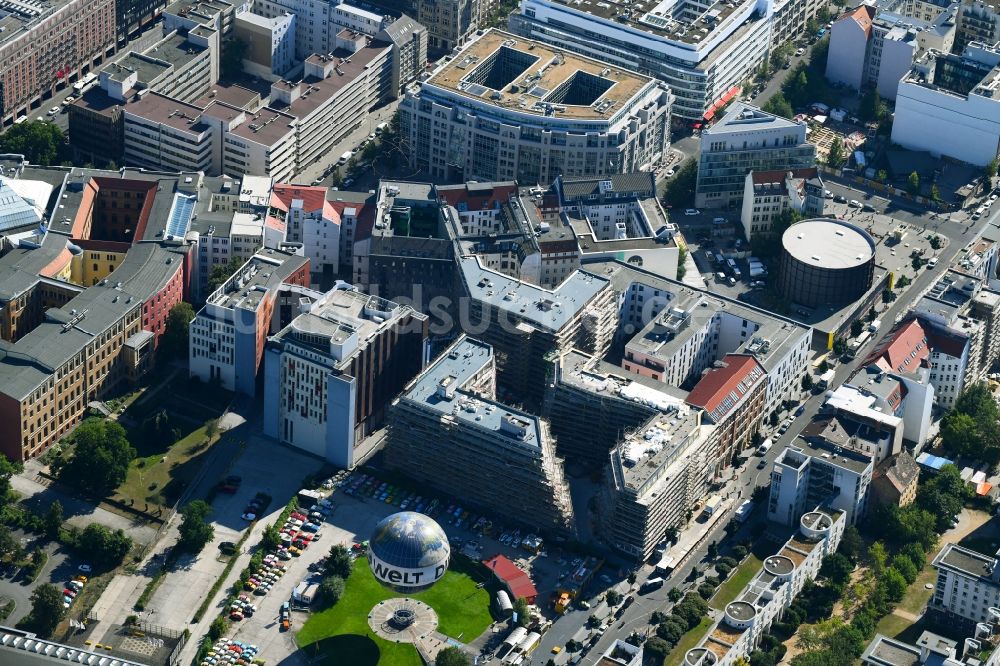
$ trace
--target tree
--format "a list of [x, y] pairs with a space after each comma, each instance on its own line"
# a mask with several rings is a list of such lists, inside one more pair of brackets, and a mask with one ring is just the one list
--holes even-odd
[[856, 320], [851, 323], [850, 332], [851, 337], [856, 337], [860, 335], [864, 330], [864, 326], [863, 322], [859, 320]]
[[10, 561], [14, 559], [13, 555], [19, 550], [20, 546], [19, 542], [13, 535], [9, 527], [5, 525], [0, 525], [0, 560], [6, 561]]
[[54, 123], [38, 120], [16, 124], [5, 130], [0, 137], [0, 150], [4, 153], [22, 154], [30, 163], [46, 166], [55, 166], [69, 158], [69, 148], [62, 130]]
[[833, 168], [840, 168], [846, 161], [845, 149], [842, 141], [839, 137], [835, 137], [831, 143], [827, 157], [827, 165]]
[[51, 539], [57, 539], [64, 520], [64, 515], [63, 508], [59, 500], [54, 500], [47, 510], [44, 520], [44, 524], [45, 534]]
[[707, 550], [707, 554], [710, 559], [713, 559], [717, 557], [719, 553], [719, 549], [717, 541], [713, 541], [708, 544]]
[[803, 375], [801, 382], [802, 389], [806, 391], [810, 391], [813, 387], [814, 383], [811, 375], [808, 372]]
[[936, 183], [931, 186], [930, 198], [935, 202], [939, 202], [942, 200], [940, 191]]
[[868, 548], [868, 556], [871, 563], [871, 567], [873, 574], [877, 577], [882, 576], [886, 569], [887, 565], [888, 554], [882, 542], [876, 541]]
[[667, 182], [666, 188], [663, 198], [664, 205], [673, 208], [681, 208], [693, 201], [697, 179], [697, 162], [693, 159], [688, 159], [683, 163], [675, 176]]
[[915, 195], [919, 194], [920, 190], [920, 179], [919, 174], [914, 170], [908, 177], [907, 182], [907, 190], [910, 194]]
[[220, 60], [220, 72], [222, 77], [228, 79], [235, 78], [242, 72], [243, 66], [242, 62], [248, 48], [248, 43], [236, 38], [231, 38], [224, 41], [222, 45], [222, 54]]
[[785, 208], [775, 217], [772, 224], [773, 234], [779, 237], [791, 226], [802, 220], [802, 216], [798, 211], [793, 208]]
[[262, 533], [261, 540], [261, 544], [264, 550], [270, 551], [276, 549], [281, 544], [280, 533], [278, 529], [273, 523], [265, 527]]
[[657, 637], [652, 637], [643, 644], [643, 651], [645, 656], [651, 660], [650, 663], [656, 666], [660, 666], [672, 649], [672, 645], [667, 643], [664, 639]]
[[622, 597], [621, 593], [616, 590], [612, 589], [607, 592], [605, 598], [606, 601], [609, 606], [615, 606], [622, 602]]
[[668, 599], [672, 602], [676, 602], [680, 600], [683, 596], [683, 592], [678, 588], [674, 587], [669, 590], [668, 595]]
[[188, 347], [189, 324], [195, 317], [195, 311], [190, 303], [182, 301], [172, 306], [167, 315], [164, 332], [161, 336], [159, 348], [166, 354], [173, 357], [187, 357]]
[[126, 478], [129, 465], [136, 453], [128, 441], [125, 429], [116, 421], [107, 421], [96, 418], [90, 418], [81, 423], [74, 433], [75, 448], [72, 456], [59, 471], [60, 480], [101, 498], [110, 495]]
[[834, 553], [824, 558], [820, 572], [821, 575], [829, 579], [837, 585], [845, 585], [850, 579], [851, 574], [854, 569], [854, 563], [847, 557], [840, 553]]
[[435, 666], [470, 666], [470, 661], [467, 655], [459, 648], [454, 646], [450, 646], [439, 652], [435, 659]]
[[341, 544], [337, 544], [332, 547], [327, 559], [326, 568], [326, 572], [328, 576], [337, 576], [346, 580], [351, 574], [353, 567], [353, 561], [347, 548]]
[[11, 491], [10, 480], [12, 476], [19, 473], [24, 469], [20, 462], [12, 462], [4, 456], [0, 455], [0, 506], [3, 506], [11, 497]]
[[836, 337], [833, 342], [832, 349], [833, 353], [838, 356], [841, 356], [847, 352], [847, 344], [846, 340], [842, 337]]
[[882, 119], [886, 112], [885, 104], [882, 101], [877, 89], [871, 87], [862, 98], [859, 111], [860, 118], [867, 122], [877, 122]]
[[331, 575], [324, 578], [319, 587], [318, 594], [322, 607], [327, 608], [332, 606], [338, 603], [343, 594], [345, 586], [345, 580], [339, 576]]
[[224, 264], [217, 265], [213, 267], [208, 281], [208, 289], [209, 293], [213, 292], [220, 287], [243, 266], [244, 262], [234, 256], [230, 261]]
[[895, 293], [890, 289], [887, 288], [882, 291], [881, 297], [882, 301], [887, 304], [893, 302], [897, 297]]
[[40, 636], [49, 637], [63, 618], [65, 613], [62, 595], [57, 587], [49, 583], [44, 583], [36, 588], [31, 596], [32, 607], [30, 612], [23, 622], [25, 626]]
[[526, 627], [530, 624], [529, 606], [526, 599], [523, 597], [519, 597], [512, 603], [513, 612], [517, 617], [517, 624], [522, 627]]
[[785, 97], [779, 91], [766, 102], [762, 108], [766, 112], [787, 118], [792, 118], [795, 114], [791, 105]]
[[916, 579], [919, 573], [916, 567], [908, 557], [900, 553], [893, 557], [891, 564], [891, 568], [899, 572], [903, 577], [908, 585], [913, 583]]
[[876, 174], [876, 180], [879, 182], [884, 183], [888, 181], [888, 175], [886, 169], [879, 169]]
[[997, 176], [998, 170], [998, 158], [995, 158], [989, 162], [984, 169], [984, 175], [987, 180], [990, 181]]
[[884, 586], [887, 597], [894, 602], [900, 601], [906, 593], [907, 586], [907, 582], [903, 575], [893, 567], [888, 567], [879, 581], [880, 585]]
[[100, 567], [111, 569], [119, 564], [132, 548], [132, 540], [121, 530], [113, 531], [102, 525], [95, 523], [91, 523], [80, 533], [77, 543], [77, 549], [80, 555]]
[[675, 621], [669, 621], [660, 624], [656, 630], [656, 636], [670, 645], [675, 645], [686, 632], [686, 625]]
[[679, 244], [678, 247], [678, 264], [676, 274], [676, 279], [680, 282], [686, 274], [686, 267], [685, 263], [688, 255], [688, 251], [685, 245]]
[[953, 453], [964, 455], [974, 450], [979, 444], [979, 435], [978, 426], [974, 417], [969, 414], [955, 410], [947, 414], [942, 421], [941, 428], [942, 443], [945, 449]]
[[214, 537], [214, 527], [206, 519], [212, 508], [203, 500], [195, 500], [186, 505], [181, 511], [183, 519], [179, 528], [180, 537], [178, 545], [182, 550], [197, 553]]

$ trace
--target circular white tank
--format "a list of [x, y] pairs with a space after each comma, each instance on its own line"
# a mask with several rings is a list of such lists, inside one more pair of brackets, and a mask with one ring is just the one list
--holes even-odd
[[758, 612], [752, 604], [741, 601], [735, 601], [727, 605], [725, 612], [725, 622], [734, 628], [742, 630], [751, 627]]
[[685, 666], [712, 666], [717, 663], [717, 658], [715, 654], [706, 648], [700, 647], [689, 650], [685, 655]]

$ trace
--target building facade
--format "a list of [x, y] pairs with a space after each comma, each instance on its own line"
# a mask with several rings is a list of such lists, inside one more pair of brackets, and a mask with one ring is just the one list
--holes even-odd
[[524, 185], [550, 184], [558, 176], [597, 176], [646, 170], [669, 149], [670, 92], [665, 86], [649, 77], [607, 67], [603, 61], [555, 50], [550, 46], [491, 29], [470, 43], [451, 60], [440, 65], [428, 79], [410, 86], [400, 107], [400, 130], [412, 165], [429, 173], [433, 178], [494, 181], [515, 180]]
[[739, 208], [742, 203], [746, 176], [753, 171], [794, 170], [815, 167], [815, 146], [806, 141], [806, 123], [782, 118], [743, 103], [734, 103], [724, 117], [711, 127], [703, 131], [700, 149], [695, 201], [697, 206], [713, 208]]
[[933, 595], [928, 602], [926, 613], [929, 618], [968, 631], [974, 629], [977, 623], [993, 621], [989, 610], [1000, 605], [1000, 569], [996, 556], [988, 555], [951, 543], [945, 545], [934, 558], [931, 565], [938, 571]]

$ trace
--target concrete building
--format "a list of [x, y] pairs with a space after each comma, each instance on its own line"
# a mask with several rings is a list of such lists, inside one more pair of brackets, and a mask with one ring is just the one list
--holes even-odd
[[884, 460], [877, 465], [873, 473], [870, 489], [872, 502], [882, 505], [906, 506], [915, 500], [917, 491], [919, 474], [919, 467], [908, 451], [902, 451], [897, 454]]
[[792, 210], [805, 217], [823, 217], [825, 201], [825, 190], [823, 182], [816, 167], [783, 171], [752, 171], [747, 173], [744, 184], [741, 218], [745, 237], [750, 241], [755, 234], [770, 233], [774, 232], [774, 221], [786, 210]]
[[969, 44], [976, 42], [983, 44], [994, 44], [1000, 40], [1000, 5], [993, 1], [985, 0], [965, 0], [960, 4], [958, 19], [959, 28], [955, 43], [955, 53], [962, 53]]
[[660, 2], [638, 7], [629, 2], [579, 3], [556, 0], [524, 0], [508, 22], [512, 32], [596, 59], [614, 68], [621, 68], [652, 76], [666, 83], [675, 97], [671, 113], [678, 121], [698, 127], [738, 94], [744, 81], [752, 77], [768, 57], [768, 50], [803, 33], [808, 19], [815, 19], [822, 2], [796, 0], [789, 2], [746, 0], [740, 2], [682, 3]]
[[[872, 455], [878, 463], [900, 451], [903, 440], [919, 445], [925, 441], [930, 424], [933, 391], [920, 391], [912, 387], [917, 377], [906, 380], [898, 373], [891, 373], [873, 367], [874, 372], [860, 372], [848, 382], [829, 391], [819, 414], [827, 416], [834, 415], [850, 424], [848, 430], [858, 427], [862, 427], [880, 435], [868, 434], [862, 440], [863, 447], [846, 446]], [[877, 446], [869, 446], [874, 442], [878, 442]]]
[[[945, 53], [950, 52], [955, 42], [957, 8], [938, 7], [932, 18], [924, 21], [908, 13], [904, 15], [890, 11], [881, 11], [874, 5], [864, 4], [849, 11], [836, 21], [831, 29], [830, 54], [827, 63], [826, 75], [829, 80], [845, 84], [857, 90], [873, 85], [884, 99], [895, 100], [900, 79], [908, 73], [914, 62], [926, 51], [932, 49]], [[917, 14], [927, 14], [915, 9]]]
[[253, 4], [253, 12], [265, 17], [274, 18], [290, 15], [297, 17], [298, 22], [295, 35], [295, 58], [301, 62], [313, 54], [328, 54], [337, 49], [337, 34], [346, 29], [373, 37], [392, 20], [391, 17], [337, 0], [256, 0]]
[[295, 65], [295, 37], [298, 18], [293, 14], [270, 18], [249, 11], [245, 11], [236, 15], [234, 25], [234, 36], [248, 46], [242, 62], [243, 71], [266, 80], [282, 79]]
[[164, 21], [163, 26], [165, 31], [177, 31], [182, 32], [196, 29], [201, 26], [209, 27], [217, 31], [223, 40], [232, 36], [236, 14], [242, 9], [242, 5], [226, 0], [175, 0], [168, 4], [162, 15]]
[[703, 421], [717, 426], [716, 438], [718, 442], [712, 453], [715, 461], [722, 461], [722, 466], [727, 466], [728, 462], [750, 446], [751, 437], [758, 431], [760, 415], [764, 412], [767, 378], [765, 371], [752, 355], [727, 354], [715, 367], [705, 372], [686, 399], [687, 404], [700, 408], [704, 411]]
[[112, 0], [54, 0], [35, 3], [13, 2], [4, 7], [0, 23], [3, 29], [0, 41], [0, 116], [5, 126], [39, 106], [42, 102], [95, 68], [114, 52], [116, 45], [116, 3]]
[[738, 101], [731, 105], [725, 116], [714, 125], [702, 131], [695, 201], [697, 206], [715, 208], [741, 208], [746, 176], [753, 171], [792, 170], [815, 167], [815, 146], [806, 141], [806, 123], [782, 118]]
[[144, 666], [139, 662], [126, 659], [119, 656], [111, 657], [106, 653], [99, 653], [86, 648], [75, 647], [41, 638], [33, 633], [10, 627], [0, 626], [0, 660], [7, 666], [43, 666], [69, 662], [74, 663], [97, 663], [103, 660], [108, 660], [116, 666]]
[[740, 660], [746, 660], [756, 647], [761, 636], [780, 618], [806, 584], [818, 576], [823, 558], [836, 552], [848, 521], [841, 511], [822, 506], [817, 506], [797, 520], [799, 531], [790, 537], [775, 555], [765, 558], [761, 569], [732, 602], [727, 605], [720, 618], [716, 620], [699, 645], [685, 653], [685, 663], [706, 666], [732, 666]]
[[598, 666], [641, 666], [643, 662], [643, 651], [642, 646], [635, 646], [621, 639], [616, 639], [612, 645], [607, 649], [598, 662]]
[[470, 506], [478, 507], [550, 534], [575, 534], [573, 508], [563, 468], [545, 422], [536, 417], [497, 401], [495, 395], [496, 364], [490, 345], [462, 336], [408, 386], [393, 404], [385, 450], [386, 465], [429, 487], [457, 494]]
[[[975, 629], [967, 634], [972, 636], [961, 642], [924, 630], [913, 644], [900, 639], [877, 634], [861, 656], [861, 663], [867, 666], [919, 666], [937, 664], [944, 666], [996, 666], [1000, 661], [1000, 650], [996, 650], [989, 640], [992, 632], [996, 631], [997, 623], [995, 618], [990, 618], [990, 622], [977, 625]], [[985, 658], [981, 658], [984, 653], [989, 655]]]
[[600, 538], [611, 547], [639, 561], [647, 560], [663, 540], [667, 529], [684, 525], [687, 512], [706, 495], [712, 481], [716, 461], [710, 444], [713, 426], [702, 425], [703, 411], [682, 405], [654, 416], [612, 450], [599, 503], [597, 528]]
[[874, 465], [870, 456], [846, 449], [818, 438], [812, 441], [800, 439], [783, 451], [775, 461], [771, 474], [771, 485], [768, 503], [768, 519], [789, 526], [797, 524], [810, 507], [822, 503], [843, 512], [846, 524], [855, 524], [863, 519], [867, 509], [869, 491]]
[[397, 98], [402, 96], [407, 85], [424, 73], [428, 60], [428, 29], [409, 16], [404, 15], [385, 26], [375, 35], [380, 40], [389, 42], [393, 45], [392, 58], [392, 97]]
[[384, 424], [389, 402], [422, 370], [424, 354], [423, 346], [427, 333], [427, 316], [392, 302], [351, 290], [337, 289], [328, 292], [266, 343], [264, 379], [264, 431], [266, 435], [314, 454], [342, 469], [352, 469], [365, 459], [364, 440]]
[[953, 543], [944, 545], [931, 563], [938, 572], [933, 595], [927, 605], [926, 615], [931, 619], [965, 631], [972, 631], [978, 623], [996, 621], [989, 609], [1000, 606], [1000, 568], [995, 555], [986, 555]]
[[646, 170], [669, 149], [670, 93], [666, 86], [649, 77], [606, 66], [605, 62], [563, 51], [496, 30], [490, 30], [467, 45], [449, 61], [441, 63], [429, 78], [408, 88], [400, 109], [400, 130], [413, 167], [423, 169], [436, 179], [515, 180], [524, 185], [549, 184], [558, 176], [598, 176]]
[[[598, 260], [624, 258], [625, 262], [642, 266], [655, 273], [670, 277], [676, 276], [679, 262], [679, 248], [676, 240], [677, 226], [669, 221], [656, 196], [655, 175], [650, 172], [615, 174], [601, 178], [559, 177], [552, 187], [557, 191], [561, 217], [564, 223], [572, 232], [579, 248], [579, 262], [583, 264]], [[565, 256], [543, 257], [543, 280], [548, 278], [549, 263], [555, 264], [550, 268], [557, 276], [562, 277], [561, 265], [571, 266], [572, 258]]]
[[577, 271], [555, 289], [549, 290], [483, 268], [477, 257], [464, 257], [458, 260], [468, 304], [468, 322], [477, 322], [480, 337], [492, 346], [496, 357], [498, 387], [537, 409], [543, 396], [547, 368], [551, 357], [573, 348], [601, 356], [609, 349], [618, 324], [614, 306], [615, 296], [606, 279], [584, 271]]
[[936, 157], [946, 157], [984, 167], [1000, 153], [1000, 49], [973, 42], [961, 55], [944, 54], [931, 51], [923, 55], [899, 84], [892, 134], [892, 142], [910, 150], [927, 151]]
[[266, 337], [281, 328], [280, 312], [276, 305], [280, 284], [308, 286], [309, 265], [307, 259], [273, 250], [266, 250], [255, 255], [209, 297], [189, 326], [189, 375], [207, 383], [216, 383], [225, 389], [253, 396], [257, 389], [257, 375], [263, 356]]

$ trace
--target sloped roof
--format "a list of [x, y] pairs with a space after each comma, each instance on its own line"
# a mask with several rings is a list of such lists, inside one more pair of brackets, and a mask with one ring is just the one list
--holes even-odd
[[869, 5], [862, 5], [844, 14], [838, 21], [847, 19], [854, 20], [857, 24], [865, 33], [869, 38], [871, 35], [872, 24], [876, 12], [875, 8]]
[[537, 590], [529, 575], [516, 566], [511, 560], [502, 555], [497, 555], [483, 562], [508, 588], [513, 599], [524, 598], [530, 603], [537, 597]]
[[270, 206], [286, 212], [294, 206], [294, 202], [298, 200], [302, 201], [302, 209], [310, 213], [320, 211], [323, 218], [330, 220], [336, 224], [340, 225], [340, 216], [327, 199], [327, 188], [319, 186], [302, 186], [291, 184], [275, 184], [272, 190]]
[[909, 372], [914, 372], [929, 355], [930, 351], [930, 346], [927, 334], [923, 327], [918, 319], [910, 319], [884, 340], [881, 345], [875, 349], [863, 365], [874, 364], [886, 371]]
[[724, 358], [725, 366], [711, 370], [703, 376], [688, 396], [686, 402], [691, 405], [700, 407], [708, 413], [713, 422], [718, 423], [737, 407], [740, 403], [765, 377], [764, 369], [751, 355], [727, 354]]
[[[31, 205], [9, 185], [6, 179], [0, 179], [0, 232], [38, 224], [43, 218], [41, 210]], [[42, 207], [46, 204], [48, 200], [41, 202]]]
[[877, 467], [874, 473], [874, 478], [885, 478], [901, 495], [911, 484], [916, 483], [919, 473], [919, 466], [908, 452], [904, 451], [888, 458]]

